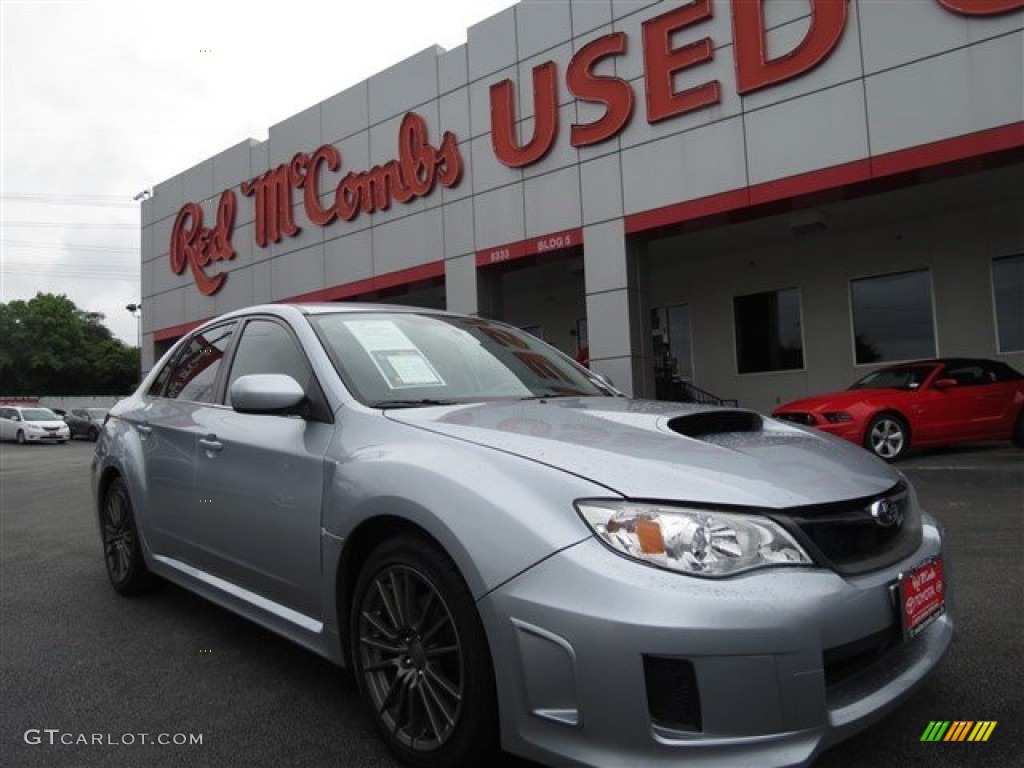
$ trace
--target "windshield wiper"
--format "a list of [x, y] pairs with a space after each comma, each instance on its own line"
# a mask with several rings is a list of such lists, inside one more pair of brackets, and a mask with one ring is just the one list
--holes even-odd
[[409, 408], [431, 406], [441, 406], [462, 404], [459, 401], [451, 400], [422, 398], [424, 399], [417, 399], [383, 400], [370, 403], [370, 407], [391, 409], [396, 408]]

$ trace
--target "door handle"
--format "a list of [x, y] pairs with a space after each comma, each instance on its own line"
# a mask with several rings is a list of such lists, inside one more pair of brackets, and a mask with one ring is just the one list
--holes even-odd
[[223, 444], [217, 440], [215, 435], [210, 435], [199, 439], [199, 443], [207, 452], [215, 452], [219, 451], [223, 448]]

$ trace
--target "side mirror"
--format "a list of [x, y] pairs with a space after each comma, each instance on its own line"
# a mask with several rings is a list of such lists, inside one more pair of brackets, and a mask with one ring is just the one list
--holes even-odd
[[240, 377], [231, 384], [230, 396], [232, 408], [240, 413], [269, 414], [284, 415], [294, 411], [305, 400], [305, 393], [302, 387], [290, 376], [282, 374], [253, 374]]
[[940, 378], [933, 383], [933, 387], [939, 390], [943, 390], [958, 386], [958, 380], [951, 378]]

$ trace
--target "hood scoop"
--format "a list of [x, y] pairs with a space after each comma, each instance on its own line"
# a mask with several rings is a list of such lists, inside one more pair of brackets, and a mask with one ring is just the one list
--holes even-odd
[[763, 418], [755, 412], [735, 409], [703, 411], [675, 417], [669, 420], [666, 426], [675, 433], [691, 438], [698, 439], [720, 434], [759, 433], [763, 428]]

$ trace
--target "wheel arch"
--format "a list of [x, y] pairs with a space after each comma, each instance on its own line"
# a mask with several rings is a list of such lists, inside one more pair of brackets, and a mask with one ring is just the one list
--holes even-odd
[[343, 661], [346, 667], [351, 667], [349, 635], [349, 616], [353, 593], [362, 568], [371, 553], [383, 542], [402, 535], [420, 538], [434, 546], [447, 557], [472, 595], [472, 582], [460, 565], [459, 560], [441, 541], [428, 530], [410, 518], [392, 513], [384, 513], [364, 519], [347, 537], [341, 551], [335, 577], [335, 591], [336, 617]]

